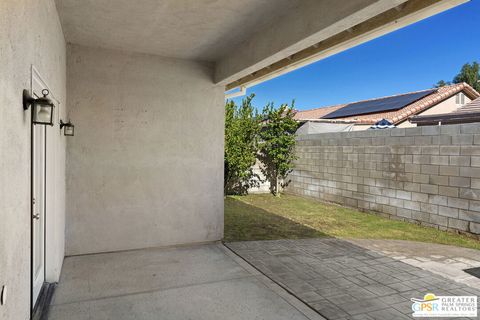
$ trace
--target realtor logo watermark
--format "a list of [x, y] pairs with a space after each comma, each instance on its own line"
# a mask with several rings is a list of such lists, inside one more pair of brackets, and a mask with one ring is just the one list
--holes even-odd
[[432, 293], [428, 293], [421, 299], [411, 298], [412, 304], [413, 317], [477, 317], [477, 296], [437, 296]]

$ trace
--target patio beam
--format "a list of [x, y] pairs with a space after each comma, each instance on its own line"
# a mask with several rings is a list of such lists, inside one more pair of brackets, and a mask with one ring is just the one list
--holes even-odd
[[[456, 6], [469, 1], [467, 0], [409, 0], [390, 8], [374, 16], [352, 26], [348, 27], [348, 23], [342, 23], [344, 30], [305, 48], [291, 54], [272, 63], [262, 66], [268, 59], [261, 61], [254, 65], [259, 67], [259, 69], [238, 78], [234, 81], [228, 82], [233, 76], [222, 79], [225, 61], [218, 62], [217, 69], [216, 79], [221, 84], [225, 83], [227, 91], [228, 90], [241, 86], [249, 87], [293, 70], [325, 58], [353, 47], [378, 37], [406, 26]], [[244, 71], [236, 73], [236, 76], [241, 75]], [[245, 70], [250, 70], [254, 67], [250, 67]], [[369, 10], [373, 12], [376, 10]]]

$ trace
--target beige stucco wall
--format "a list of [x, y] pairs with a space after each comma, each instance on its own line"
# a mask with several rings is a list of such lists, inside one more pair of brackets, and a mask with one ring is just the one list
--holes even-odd
[[411, 122], [407, 120], [397, 125], [397, 128], [409, 128], [416, 127], [417, 125], [413, 123], [411, 123]]
[[[463, 105], [461, 104], [455, 104], [456, 94], [448, 99], [438, 104], [433, 107], [428, 109], [418, 115], [424, 115], [441, 114], [453, 112]], [[465, 104], [470, 102], [471, 100], [465, 94]]]
[[[30, 89], [31, 69], [32, 64], [37, 68], [64, 108], [66, 99], [65, 80], [65, 42], [53, 0], [5, 0], [0, 2], [0, 64], [2, 69], [0, 73], [0, 104], [1, 108], [0, 119], [1, 125], [0, 146], [0, 286], [7, 285], [6, 305], [0, 306], [0, 319], [25, 319], [29, 318], [30, 300], [30, 225], [31, 221], [30, 210], [30, 113], [22, 110], [22, 89]], [[58, 195], [52, 200], [56, 208], [55, 216], [49, 216], [55, 220], [56, 232], [63, 235], [63, 198], [64, 165], [62, 158], [64, 154], [65, 137], [60, 137], [56, 149], [56, 188]], [[55, 267], [56, 273], [46, 275], [52, 280], [58, 277], [63, 255], [63, 236], [46, 239], [52, 244], [49, 260]], [[59, 134], [58, 124], [54, 131]]]
[[75, 139], [69, 140], [67, 155], [67, 203], [66, 251], [68, 255], [219, 240], [223, 235], [223, 168], [224, 100], [223, 88], [212, 84], [213, 66], [195, 62], [78, 46], [68, 46], [68, 102], [72, 106], [71, 117], [75, 124]]
[[370, 125], [354, 125], [352, 131], [360, 131], [369, 129], [372, 126]]
[[[422, 112], [417, 115], [422, 115], [443, 114], [453, 112], [463, 105], [455, 103], [456, 99], [456, 94], [448, 99], [445, 100], [431, 108], [428, 109], [423, 112]], [[396, 126], [400, 128], [416, 127], [416, 124], [414, 124], [407, 120]], [[465, 104], [470, 102], [471, 100], [465, 94]]]

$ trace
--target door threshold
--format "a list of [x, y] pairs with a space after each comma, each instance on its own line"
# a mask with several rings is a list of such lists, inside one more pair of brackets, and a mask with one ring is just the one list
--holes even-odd
[[53, 297], [53, 294], [57, 284], [55, 283], [47, 283], [45, 282], [42, 287], [40, 292], [36, 303], [32, 313], [32, 320], [48, 320], [48, 313], [50, 304]]

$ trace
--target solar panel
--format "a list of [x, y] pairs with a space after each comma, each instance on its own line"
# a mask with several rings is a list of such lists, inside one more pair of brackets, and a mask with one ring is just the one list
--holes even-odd
[[389, 97], [366, 101], [358, 102], [349, 104], [341, 108], [322, 117], [325, 119], [331, 119], [373, 113], [398, 110], [423, 98], [437, 91], [434, 89], [430, 90], [390, 97]]

